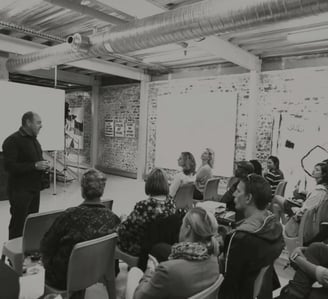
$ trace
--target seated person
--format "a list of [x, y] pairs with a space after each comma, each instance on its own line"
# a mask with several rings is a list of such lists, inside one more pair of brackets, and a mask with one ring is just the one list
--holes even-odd
[[[158, 244], [164, 243], [171, 246], [179, 241], [179, 233], [182, 222], [181, 214], [176, 213], [168, 216], [169, 217], [159, 217], [150, 225], [146, 231], [144, 239], [142, 242], [141, 251], [139, 258], [138, 266], [142, 271], [146, 270], [148, 255], [151, 253], [158, 260], [162, 260], [162, 258], [152, 251], [152, 248]], [[167, 260], [168, 254], [165, 259], [163, 260]], [[159, 254], [162, 255], [162, 253]]]
[[[291, 260], [296, 267], [296, 272], [293, 278], [286, 287], [283, 288], [280, 295], [279, 299], [321, 299], [328, 298], [328, 245], [321, 243], [313, 243], [307, 248], [296, 248], [291, 256]], [[316, 281], [322, 285], [322, 288], [312, 288], [313, 283]]]
[[[179, 238], [180, 242], [172, 246], [169, 260], [161, 263], [154, 269], [148, 269], [142, 278], [133, 295], [133, 299], [148, 299], [152, 298], [157, 299], [165, 298], [168, 299], [187, 298], [211, 286], [219, 278], [219, 269], [217, 260], [218, 250], [218, 245], [214, 237], [217, 232], [218, 227], [214, 215], [201, 208], [192, 208], [185, 216], [180, 231]], [[128, 284], [127, 288], [129, 293], [130, 286], [128, 278]]]
[[236, 211], [236, 214], [236, 221], [238, 221], [244, 218], [243, 213], [235, 210], [234, 196], [235, 195], [233, 195], [236, 190], [239, 183], [240, 179], [252, 173], [254, 173], [254, 168], [252, 164], [250, 162], [246, 161], [240, 161], [236, 163], [236, 167], [234, 171], [234, 176], [230, 178], [228, 183], [227, 190], [220, 200], [220, 202], [226, 203], [226, 208], [228, 211]]
[[190, 152], [182, 152], [178, 160], [178, 165], [182, 168], [182, 172], [180, 172], [175, 175], [170, 187], [169, 195], [173, 198], [175, 197], [176, 193], [181, 185], [191, 182], [195, 182], [195, 169], [196, 165], [194, 157]]
[[[218, 298], [223, 299], [233, 299], [238, 298], [249, 299], [253, 299], [253, 290], [254, 282], [261, 269], [265, 266], [269, 265], [273, 265], [274, 260], [278, 258], [284, 246], [284, 242], [282, 234], [282, 227], [275, 217], [266, 207], [271, 198], [271, 189], [269, 183], [261, 176], [255, 174], [251, 174], [240, 179], [236, 191], [234, 192], [236, 208], [244, 213], [245, 219], [243, 223], [239, 226], [233, 234], [228, 236], [225, 241], [225, 269], [224, 280], [220, 288]], [[266, 282], [269, 287], [265, 290], [264, 298], [271, 298], [272, 294], [272, 281]]]
[[259, 175], [262, 176], [262, 171], [263, 171], [261, 163], [258, 160], [254, 159], [249, 161], [253, 166], [254, 168], [254, 173]]
[[269, 156], [268, 160], [267, 161], [267, 167], [268, 171], [263, 175], [264, 177], [269, 183], [271, 187], [272, 191], [272, 196], [276, 195], [275, 194], [276, 189], [279, 183], [280, 182], [284, 180], [284, 176], [282, 171], [280, 170], [279, 165], [280, 163], [278, 158], [274, 156]]
[[[325, 163], [319, 163], [315, 165], [312, 175], [315, 180], [317, 184], [314, 190], [308, 193], [306, 199], [303, 204], [301, 208], [292, 208], [294, 215], [287, 221], [285, 232], [288, 237], [297, 237], [298, 234], [299, 224], [303, 215], [304, 215], [305, 211], [312, 209], [320, 205], [323, 201], [328, 199], [328, 165]], [[282, 217], [289, 207], [288, 202], [286, 199], [280, 196], [274, 196], [273, 201], [274, 208], [277, 218]], [[304, 240], [305, 242], [308, 240]]]
[[46, 271], [46, 282], [51, 286], [60, 289], [66, 289], [67, 274], [69, 258], [74, 245], [81, 242], [93, 239], [113, 233], [120, 220], [113, 212], [108, 209], [101, 203], [100, 199], [103, 194], [106, 182], [106, 178], [100, 171], [93, 169], [89, 169], [83, 175], [81, 181], [81, 193], [84, 200], [80, 206], [67, 209], [63, 214], [58, 217], [43, 238], [41, 242], [41, 253], [42, 261]]
[[206, 184], [209, 179], [213, 177], [212, 170], [214, 163], [214, 155], [215, 157], [214, 151], [208, 148], [206, 148], [206, 149], [202, 154], [201, 156], [202, 164], [197, 171], [196, 176], [195, 184], [195, 188], [193, 198], [197, 200], [203, 200], [203, 194], [205, 187]]
[[127, 218], [127, 219], [120, 224], [117, 230], [118, 234], [118, 246], [122, 251], [134, 256], [139, 256], [141, 252], [141, 247], [146, 231], [151, 223], [159, 216], [166, 217], [175, 213], [176, 209], [174, 201], [169, 196], [169, 188], [166, 174], [162, 169], [154, 168], [149, 175], [145, 185], [145, 192], [149, 197], [145, 200], [138, 202], [131, 213]]

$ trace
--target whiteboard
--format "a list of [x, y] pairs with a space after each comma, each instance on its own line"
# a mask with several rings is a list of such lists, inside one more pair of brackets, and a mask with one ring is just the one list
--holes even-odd
[[28, 111], [33, 111], [40, 115], [42, 122], [42, 127], [38, 136], [38, 138], [43, 150], [64, 150], [64, 119], [65, 91], [56, 89], [23, 84], [15, 83], [4, 81], [0, 81], [1, 98], [0, 100], [1, 106], [0, 113], [0, 117], [2, 124], [0, 127], [0, 141], [1, 145], [8, 136], [18, 130], [21, 125], [21, 119], [23, 114]]
[[233, 169], [235, 146], [236, 118], [237, 102], [237, 94], [233, 93], [207, 93], [199, 95], [195, 94], [181, 95], [177, 96], [167, 95], [159, 97], [157, 105], [156, 148], [155, 157], [155, 166], [172, 169], [178, 169], [177, 160], [181, 152], [188, 151], [194, 155], [197, 165], [197, 169], [201, 165], [201, 161], [200, 157], [205, 148], [210, 148], [214, 150], [215, 154], [215, 159], [213, 172], [217, 175], [229, 177], [233, 174]]

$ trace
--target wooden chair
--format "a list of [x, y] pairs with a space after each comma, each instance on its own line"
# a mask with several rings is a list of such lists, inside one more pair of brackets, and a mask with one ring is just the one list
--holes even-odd
[[287, 184], [287, 181], [283, 181], [279, 182], [275, 191], [275, 194], [273, 195], [279, 195], [283, 197], [284, 197]]
[[255, 299], [257, 299], [260, 293], [263, 283], [264, 277], [266, 273], [270, 266], [269, 265], [262, 268], [261, 269], [255, 280], [254, 284], [253, 297]]
[[4, 261], [6, 256], [11, 262], [14, 270], [20, 275], [22, 274], [22, 268], [23, 264], [24, 256], [30, 253], [35, 252], [40, 250], [40, 244], [42, 239], [44, 235], [49, 229], [57, 217], [63, 213], [63, 210], [57, 210], [48, 212], [29, 214], [26, 220], [23, 231], [23, 236], [18, 238], [12, 239], [4, 243], [2, 250], [2, 260]]
[[193, 200], [194, 184], [193, 182], [189, 182], [180, 186], [176, 193], [174, 199], [176, 206], [177, 209], [182, 209], [186, 208], [188, 209], [192, 208], [193, 204]]
[[219, 288], [222, 283], [224, 279], [223, 275], [221, 274], [220, 274], [217, 280], [211, 286], [204, 290], [188, 298], [191, 299], [216, 299], [218, 298], [218, 294]]
[[210, 200], [214, 201], [218, 201], [219, 196], [218, 195], [218, 188], [220, 180], [220, 178], [210, 178], [206, 183], [205, 188], [203, 194], [203, 201]]
[[71, 292], [83, 290], [98, 282], [105, 282], [108, 293], [110, 299], [116, 298], [115, 277], [115, 250], [117, 238], [117, 233], [108, 235], [91, 240], [78, 243], [75, 245], [71, 253], [68, 265], [67, 280], [67, 290], [58, 290], [46, 284], [45, 288], [46, 290], [46, 294], [52, 293], [61, 294], [65, 294], [68, 299]]

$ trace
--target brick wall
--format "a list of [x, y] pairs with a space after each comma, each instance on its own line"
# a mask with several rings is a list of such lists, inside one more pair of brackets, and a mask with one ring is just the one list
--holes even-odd
[[[81, 157], [81, 161], [86, 164], [90, 164], [91, 134], [92, 130], [91, 123], [91, 92], [81, 91], [70, 92], [65, 94], [65, 100], [69, 103], [70, 107], [84, 107], [84, 123], [83, 130], [84, 128], [83, 143], [83, 148], [80, 152]], [[76, 155], [78, 151], [74, 149], [69, 149], [69, 152]]]
[[[257, 120], [258, 124], [257, 137], [257, 159], [263, 161], [271, 154], [272, 139], [273, 115], [277, 112], [284, 112], [297, 115], [300, 117], [315, 117], [316, 113], [328, 113], [328, 67], [322, 68], [314, 68], [291, 70], [269, 72], [261, 74], [260, 89], [260, 96], [258, 102], [259, 114]], [[238, 96], [237, 107], [237, 119], [235, 143], [235, 160], [241, 160], [245, 158], [247, 130], [247, 101], [249, 97], [249, 77], [246, 73], [241, 75], [232, 75], [201, 78], [193, 78], [153, 82], [149, 83], [149, 105], [148, 128], [147, 171], [154, 167], [156, 138], [156, 117], [157, 99], [161, 96], [169, 94], [173, 96], [182, 94], [208, 92], [220, 93], [221, 92], [237, 92]]]
[[[123, 85], [109, 86], [100, 88], [99, 125], [100, 134], [99, 145], [99, 154], [98, 163], [104, 170], [109, 169], [116, 169], [131, 173], [137, 173], [137, 167], [136, 162], [138, 143], [138, 137], [140, 102], [140, 84], [127, 84]], [[131, 121], [135, 123], [136, 137], [134, 138], [120, 137], [111, 137], [105, 136], [105, 119]]]

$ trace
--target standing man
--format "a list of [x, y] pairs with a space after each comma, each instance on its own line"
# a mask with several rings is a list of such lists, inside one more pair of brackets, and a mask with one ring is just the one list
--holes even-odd
[[28, 214], [39, 212], [40, 195], [42, 176], [43, 172], [49, 169], [49, 162], [43, 160], [41, 146], [37, 139], [37, 135], [42, 127], [41, 119], [39, 115], [33, 112], [29, 111], [22, 116], [22, 125], [18, 131], [7, 137], [2, 146], [4, 158], [4, 165], [5, 169], [9, 174], [7, 190], [10, 203], [10, 208], [11, 218], [9, 226], [9, 239], [11, 239], [22, 236], [25, 220]]

